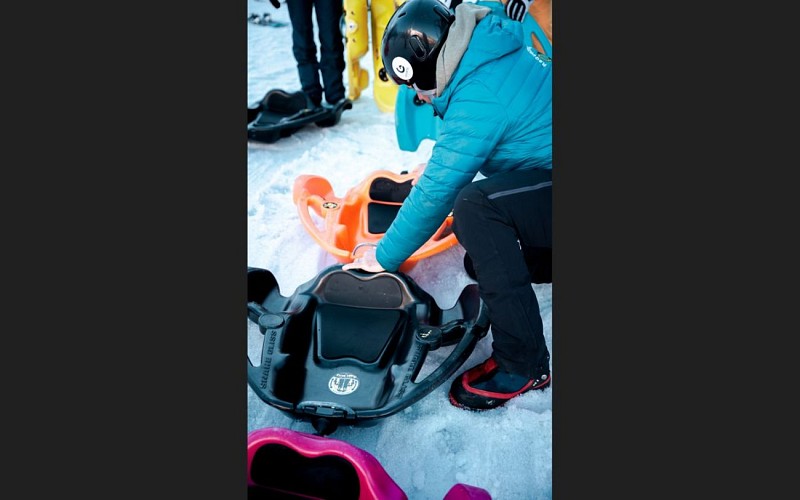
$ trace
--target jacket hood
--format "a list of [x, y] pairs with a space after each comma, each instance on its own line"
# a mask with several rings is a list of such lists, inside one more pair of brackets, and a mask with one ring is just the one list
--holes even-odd
[[[456, 19], [437, 59], [437, 83], [436, 94], [431, 101], [435, 114], [443, 118], [447, 110], [454, 91], [466, 77], [484, 65], [489, 64], [524, 47], [522, 23], [513, 21], [502, 15], [494, 15], [493, 9], [469, 3], [462, 3], [456, 9]], [[500, 10], [504, 7], [501, 2], [486, 2], [490, 5], [496, 4]]]
[[[491, 15], [491, 8], [471, 3], [461, 3], [455, 9], [455, 20], [449, 31], [448, 37], [437, 59], [436, 73], [437, 85], [436, 97], [441, 96], [445, 91], [458, 70], [458, 80], [462, 79], [476, 68], [489, 61], [497, 59], [522, 47], [522, 24], [509, 19]], [[476, 35], [480, 39], [480, 43], [471, 43]], [[499, 8], [503, 5], [498, 2]]]

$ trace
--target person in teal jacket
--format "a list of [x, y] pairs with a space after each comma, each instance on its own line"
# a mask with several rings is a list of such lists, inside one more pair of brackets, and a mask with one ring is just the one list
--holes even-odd
[[461, 3], [452, 11], [438, 0], [408, 0], [397, 9], [387, 24], [380, 49], [387, 74], [397, 83], [414, 89], [420, 99], [431, 104], [443, 121], [429, 161], [378, 246], [362, 252], [344, 269], [361, 269], [369, 272], [394, 271], [431, 237], [452, 210], [454, 233], [466, 251], [465, 268], [477, 282], [491, 321], [493, 352], [489, 359], [455, 378], [449, 396], [455, 406], [476, 410], [492, 409], [523, 393], [550, 386], [550, 355], [545, 343], [538, 303], [531, 283], [550, 282], [552, 190], [552, 60], [524, 44], [521, 23], [507, 17], [501, 2]]

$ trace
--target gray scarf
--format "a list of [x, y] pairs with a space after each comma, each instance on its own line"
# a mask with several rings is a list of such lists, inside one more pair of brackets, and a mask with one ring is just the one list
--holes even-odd
[[441, 49], [436, 64], [436, 96], [439, 97], [450, 80], [466, 50], [477, 22], [485, 17], [492, 10], [486, 7], [479, 6], [473, 3], [460, 3], [455, 10], [455, 20], [449, 31], [447, 39]]

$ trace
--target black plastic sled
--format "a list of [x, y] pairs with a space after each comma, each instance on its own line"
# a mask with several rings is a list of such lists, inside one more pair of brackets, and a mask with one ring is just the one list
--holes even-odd
[[[478, 341], [484, 337], [489, 327], [487, 312], [475, 284], [467, 285], [451, 309], [441, 309], [430, 295], [404, 273], [367, 273], [354, 270], [342, 271], [342, 265], [334, 265], [320, 272], [316, 277], [302, 285], [289, 297], [282, 296], [274, 275], [268, 270], [248, 266], [248, 320], [258, 325], [263, 341], [258, 366], [248, 357], [248, 384], [263, 401], [293, 417], [310, 422], [319, 435], [331, 434], [340, 425], [365, 425], [398, 412], [423, 398], [451, 376], [469, 357]], [[445, 359], [423, 379], [416, 380], [428, 354], [442, 346], [455, 345]]]
[[352, 103], [349, 99], [345, 98], [333, 105], [325, 103], [315, 107], [310, 101], [305, 93], [301, 91], [290, 93], [280, 89], [273, 89], [268, 92], [261, 101], [254, 106], [248, 106], [248, 122], [247, 131], [249, 140], [267, 143], [273, 143], [282, 138], [287, 137], [305, 126], [313, 123], [320, 127], [330, 127], [339, 123], [343, 110], [352, 108]]
[[274, 27], [284, 27], [289, 26], [289, 23], [280, 21], [276, 21], [272, 19], [270, 13], [264, 13], [260, 16], [252, 12], [248, 17], [248, 22], [261, 26]]

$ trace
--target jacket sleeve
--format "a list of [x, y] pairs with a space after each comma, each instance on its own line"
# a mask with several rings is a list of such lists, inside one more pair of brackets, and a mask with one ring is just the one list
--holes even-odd
[[486, 87], [479, 83], [469, 83], [452, 97], [430, 159], [424, 172], [402, 205], [394, 221], [378, 244], [376, 251], [376, 259], [387, 271], [394, 271], [431, 237], [452, 210], [456, 197], [461, 189], [472, 181], [505, 132], [508, 121], [505, 110]]

